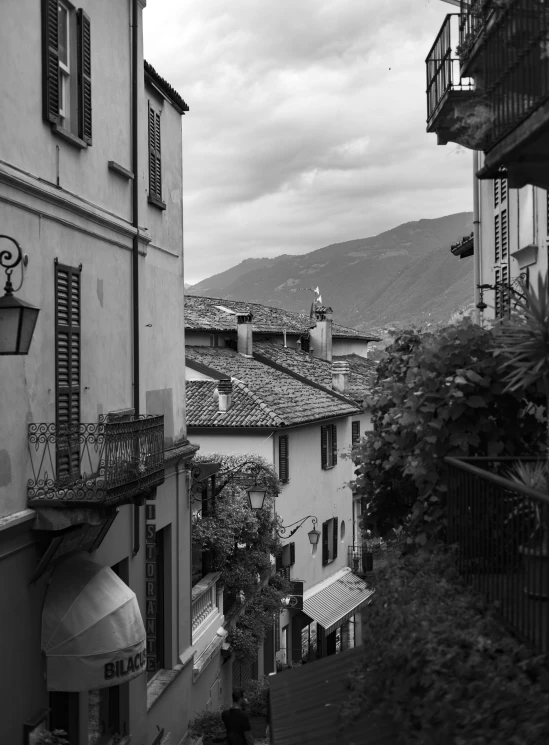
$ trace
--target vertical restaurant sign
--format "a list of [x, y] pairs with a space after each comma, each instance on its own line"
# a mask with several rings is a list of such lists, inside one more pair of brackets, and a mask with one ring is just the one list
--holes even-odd
[[[157, 667], [157, 603], [158, 599], [157, 590], [156, 539], [156, 505], [154, 501], [147, 501], [145, 506], [146, 514], [146, 573], [146, 630], [147, 672], [155, 672]], [[151, 500], [156, 497], [156, 490], [150, 496]]]

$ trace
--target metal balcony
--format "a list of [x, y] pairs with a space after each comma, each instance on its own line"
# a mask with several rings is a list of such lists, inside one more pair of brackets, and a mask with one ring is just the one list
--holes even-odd
[[[496, 603], [500, 614], [522, 639], [528, 642], [544, 655], [549, 651], [549, 554], [548, 549], [549, 527], [549, 496], [517, 483], [509, 478], [508, 473], [518, 458], [449, 458], [445, 459], [448, 469], [448, 489], [447, 504], [448, 518], [447, 541], [456, 547], [457, 567], [465, 580], [491, 602]], [[535, 461], [535, 458], [525, 457], [521, 461]]]
[[70, 504], [95, 505], [111, 505], [123, 503], [145, 495], [164, 481], [164, 416], [128, 417], [121, 421], [110, 421], [108, 417], [100, 417], [98, 423], [82, 423], [74, 425], [58, 425], [51, 423], [32, 423], [28, 425], [28, 447], [33, 477], [27, 483], [28, 506], [36, 507], [44, 504], [62, 506]]
[[436, 132], [439, 144], [446, 145], [450, 140], [471, 148], [478, 144], [467, 133], [463, 132], [462, 119], [475, 101], [478, 95], [472, 80], [462, 78], [460, 72], [460, 60], [456, 51], [461, 15], [449, 13], [446, 17], [426, 60], [427, 86], [427, 132]]

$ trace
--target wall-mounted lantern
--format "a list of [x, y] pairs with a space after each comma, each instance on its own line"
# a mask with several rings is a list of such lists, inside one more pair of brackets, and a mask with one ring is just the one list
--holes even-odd
[[[16, 240], [6, 235], [0, 235], [0, 239], [6, 239], [14, 245], [15, 249], [11, 248], [0, 250], [0, 264], [5, 270], [7, 278], [5, 288], [5, 294], [0, 300], [0, 355], [24, 355], [28, 354], [38, 315], [40, 309], [15, 297], [11, 277], [14, 268], [22, 262], [26, 266], [27, 256], [24, 261], [21, 249]], [[23, 266], [22, 269], [22, 277], [17, 292], [23, 284]]]

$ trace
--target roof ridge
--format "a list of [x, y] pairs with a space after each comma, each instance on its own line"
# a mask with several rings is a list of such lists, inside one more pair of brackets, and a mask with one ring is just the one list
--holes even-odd
[[274, 418], [276, 424], [280, 426], [285, 426], [286, 424], [274, 410], [269, 407], [260, 399], [256, 393], [255, 393], [236, 377], [231, 377], [231, 380], [247, 395], [264, 411]]

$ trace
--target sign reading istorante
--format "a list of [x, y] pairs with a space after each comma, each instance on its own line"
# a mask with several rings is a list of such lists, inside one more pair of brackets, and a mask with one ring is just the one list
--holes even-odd
[[[145, 566], [146, 572], [146, 626], [147, 672], [155, 672], [158, 666], [157, 661], [157, 580], [156, 547], [156, 503], [147, 501], [145, 506], [146, 514], [146, 562]], [[156, 492], [152, 493], [156, 496]]]

